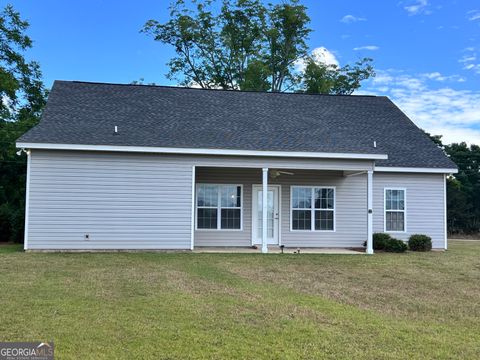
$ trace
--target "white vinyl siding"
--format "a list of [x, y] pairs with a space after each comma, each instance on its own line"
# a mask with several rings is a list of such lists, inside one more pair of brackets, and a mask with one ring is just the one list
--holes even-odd
[[31, 154], [30, 204], [29, 209], [28, 249], [191, 249], [192, 165], [168, 157], [137, 154], [74, 152], [33, 150]]
[[[40, 150], [32, 150], [27, 233], [27, 249], [190, 249], [194, 246], [251, 246], [251, 184], [261, 183], [261, 167], [295, 170], [296, 176], [280, 178], [276, 183], [283, 183], [281, 199], [281, 235], [286, 246], [356, 246], [364, 242], [364, 234], [356, 224], [364, 224], [364, 186], [356, 186], [365, 180], [355, 177], [344, 179], [342, 170], [352, 171], [373, 169], [373, 162], [365, 160], [329, 159], [292, 159], [284, 158], [216, 156], [107, 152]], [[302, 233], [289, 232], [289, 186], [294, 185], [324, 185], [333, 184], [349, 198], [337, 195], [337, 220], [339, 224], [348, 219], [349, 226], [343, 226], [341, 233], [320, 232]], [[195, 200], [192, 178], [196, 172], [196, 183], [243, 184], [242, 215], [242, 230], [223, 231], [211, 230], [195, 230]]]
[[398, 188], [405, 189], [405, 206], [406, 210], [405, 219], [406, 231], [392, 233], [393, 237], [406, 241], [413, 234], [425, 234], [431, 237], [433, 248], [441, 249], [445, 248], [445, 227], [444, 222], [445, 218], [444, 203], [445, 196], [444, 189], [444, 174], [402, 173], [389, 173], [375, 172], [373, 179], [373, 232], [385, 232], [384, 192], [385, 188]]

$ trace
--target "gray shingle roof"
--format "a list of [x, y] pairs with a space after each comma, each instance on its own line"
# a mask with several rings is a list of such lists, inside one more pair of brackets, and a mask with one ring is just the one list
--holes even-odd
[[[171, 87], [56, 81], [49, 96], [40, 124], [21, 137], [18, 142], [70, 144], [145, 146], [276, 151], [292, 151], [387, 154], [389, 159], [376, 162], [377, 166], [455, 168], [454, 163], [398, 108], [387, 97], [365, 96], [339, 96], [206, 90]], [[118, 126], [119, 133], [114, 135], [114, 126]], [[373, 147], [373, 141], [377, 141], [377, 147]]]

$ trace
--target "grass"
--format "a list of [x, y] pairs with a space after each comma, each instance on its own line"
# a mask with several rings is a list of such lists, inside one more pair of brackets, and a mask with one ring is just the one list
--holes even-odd
[[364, 359], [425, 359], [480, 358], [480, 242], [465, 242], [455, 241], [448, 252], [362, 255], [277, 255], [245, 254], [86, 253], [23, 253], [18, 246], [0, 246], [0, 340], [5, 341], [54, 340], [57, 359], [193, 359], [197, 358], [212, 359], [238, 358], [295, 359], [347, 358]]

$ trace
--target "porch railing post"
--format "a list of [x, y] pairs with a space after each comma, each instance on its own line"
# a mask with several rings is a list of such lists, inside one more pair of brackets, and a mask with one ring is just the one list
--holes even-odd
[[263, 168], [262, 171], [262, 250], [261, 248], [262, 253], [268, 253], [267, 240], [267, 214], [268, 210], [267, 206], [268, 196], [268, 168]]

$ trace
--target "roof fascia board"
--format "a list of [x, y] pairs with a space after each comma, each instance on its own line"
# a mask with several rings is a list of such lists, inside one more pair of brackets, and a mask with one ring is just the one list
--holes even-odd
[[431, 168], [401, 167], [380, 167], [376, 166], [374, 171], [377, 172], [396, 172], [419, 173], [436, 173], [447, 174], [458, 173], [458, 169], [450, 168]]
[[17, 142], [17, 148], [36, 149], [63, 150], [100, 151], [123, 152], [158, 153], [181, 154], [206, 155], [220, 155], [243, 156], [272, 157], [287, 157], [310, 158], [356, 159], [377, 160], [384, 160], [388, 159], [388, 155], [384, 154], [370, 154], [348, 153], [312, 152], [267, 151], [242, 150], [220, 149], [207, 149], [185, 148], [156, 147], [136, 146], [100, 145], [64, 144], [37, 143]]

